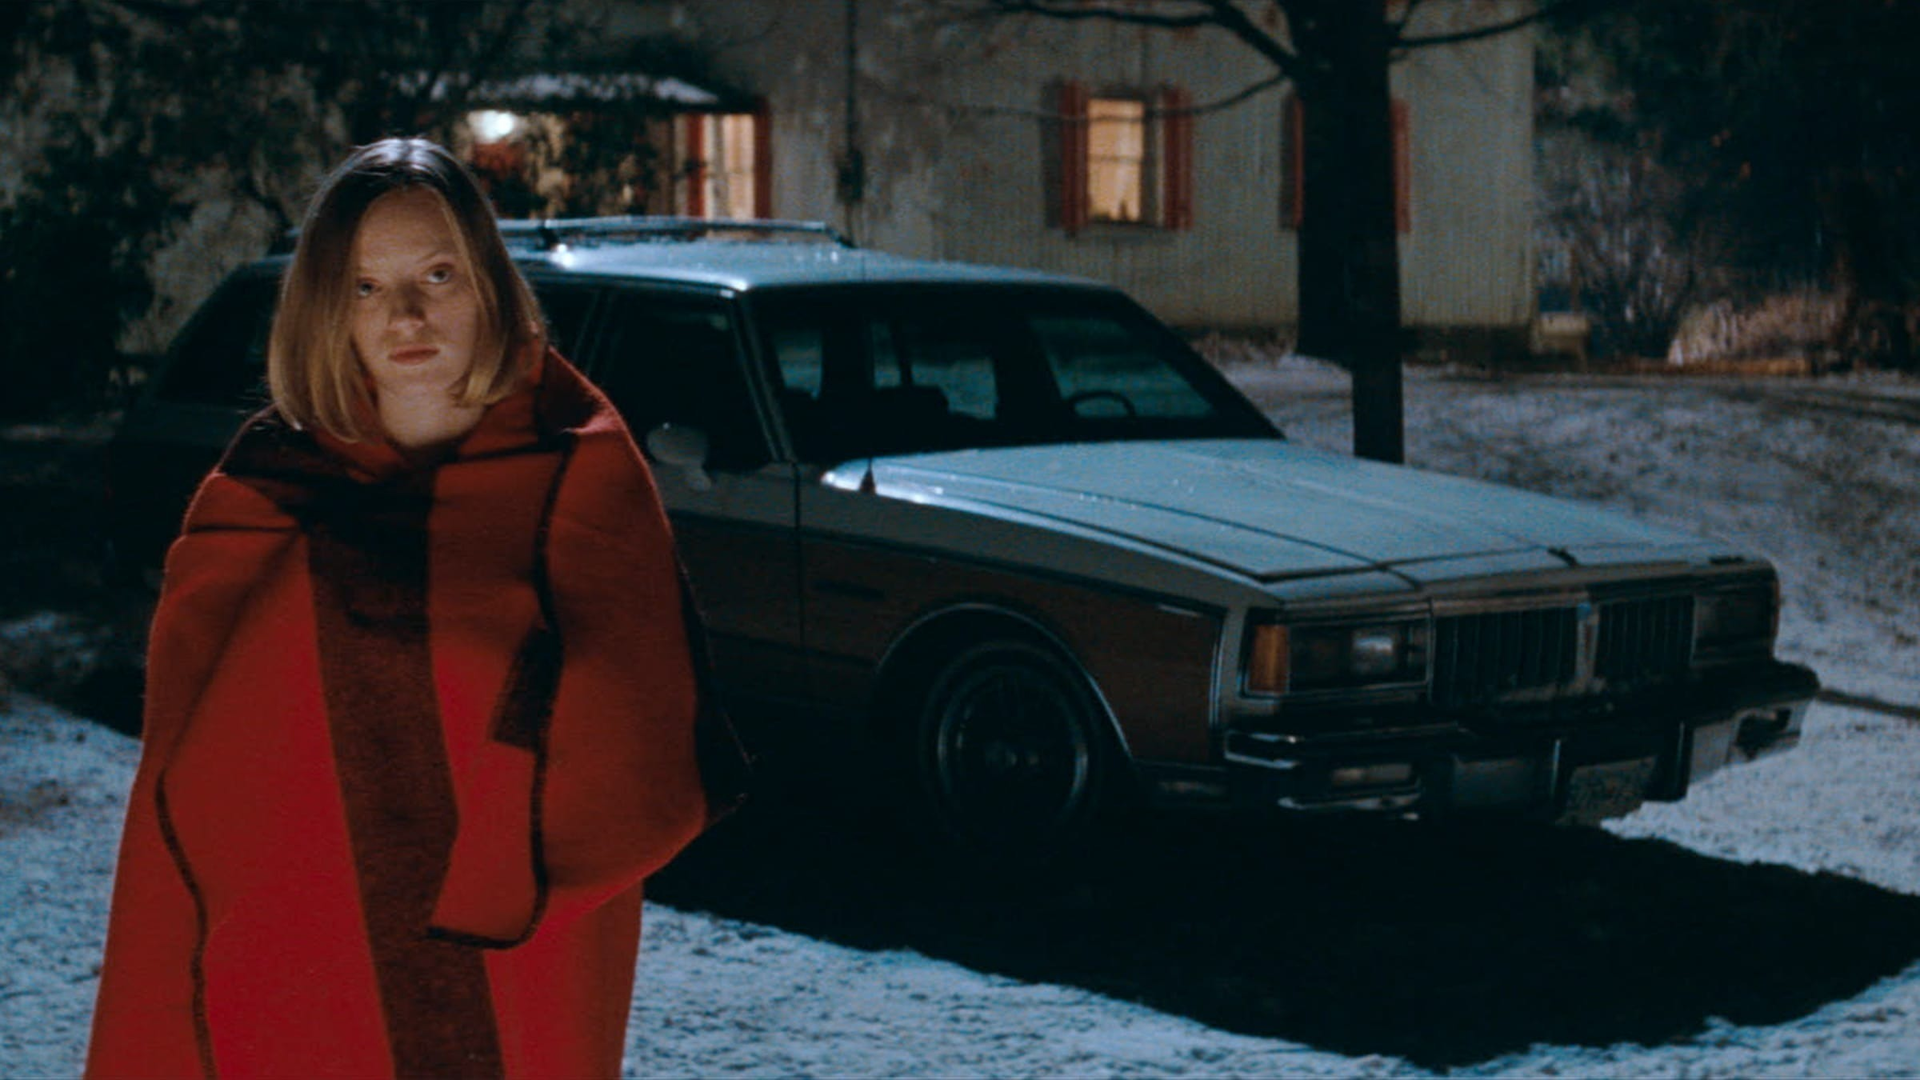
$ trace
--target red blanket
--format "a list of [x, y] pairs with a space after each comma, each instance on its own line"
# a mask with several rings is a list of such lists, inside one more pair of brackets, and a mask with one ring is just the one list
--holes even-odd
[[689, 841], [707, 819], [693, 745], [696, 695], [668, 526], [643, 459], [606, 399], [551, 353], [530, 388], [492, 407], [448, 463], [410, 471], [387, 445], [341, 443], [262, 415], [245, 429], [198, 493], [169, 561], [150, 646], [143, 757], [130, 797], [88, 1066], [90, 1076], [617, 1076], [639, 937], [641, 881]]

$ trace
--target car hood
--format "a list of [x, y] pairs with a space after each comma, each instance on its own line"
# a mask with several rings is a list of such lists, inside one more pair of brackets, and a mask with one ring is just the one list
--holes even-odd
[[[1095, 444], [974, 450], [878, 459], [868, 464], [876, 494], [1004, 517], [1037, 518], [1126, 539], [1266, 580], [1386, 569], [1414, 581], [1438, 580], [1468, 573], [1671, 559], [1702, 544], [1699, 538], [1644, 525], [1613, 513], [1501, 486], [1313, 450], [1276, 439]], [[864, 479], [865, 467], [836, 470], [837, 476]]]

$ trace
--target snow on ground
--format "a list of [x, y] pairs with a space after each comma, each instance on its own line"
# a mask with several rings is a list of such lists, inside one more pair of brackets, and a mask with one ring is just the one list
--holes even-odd
[[[1780, 567], [1786, 601], [1781, 644], [1783, 654], [1814, 666], [1829, 685], [1891, 701], [1920, 705], [1920, 464], [1920, 383], [1864, 380], [1775, 381], [1704, 378], [1639, 379], [1573, 375], [1493, 379], [1414, 369], [1406, 382], [1408, 463], [1599, 504], [1649, 521], [1720, 537], [1769, 557]], [[1346, 452], [1352, 441], [1345, 374], [1312, 361], [1290, 358], [1279, 365], [1230, 368], [1238, 381], [1300, 443]]]
[[[1677, 382], [1568, 377], [1490, 381], [1421, 372], [1409, 382], [1409, 457], [1418, 464], [1600, 502], [1651, 520], [1705, 529], [1765, 552], [1780, 563], [1788, 599], [1782, 649], [1850, 693], [1908, 707], [1920, 705], [1920, 558], [1920, 389], [1910, 384]], [[819, 941], [784, 929], [650, 904], [626, 1072], [638, 1076], [1402, 1076], [1426, 1071], [1392, 1054], [1343, 1054], [1290, 1041], [1237, 1034], [1087, 990], [984, 973], [904, 949], [870, 950]], [[74, 1076], [83, 1057], [123, 797], [138, 752], [134, 741], [19, 693], [0, 708], [0, 1076]], [[1841, 875], [1902, 896], [1920, 897], [1920, 724], [1887, 711], [1818, 705], [1800, 750], [1711, 777], [1680, 804], [1650, 806], [1607, 827], [1620, 838], [1660, 838], [1729, 863], [1768, 863]], [[1697, 1031], [1658, 1045], [1532, 1045], [1451, 1070], [1465, 1075], [1750, 1076], [1920, 1076], [1920, 962], [1902, 971], [1783, 1022], [1744, 1025], [1710, 1017]], [[1342, 376], [1305, 361], [1234, 373], [1300, 441], [1340, 449], [1349, 439]], [[18, 648], [37, 623], [0, 626], [0, 646]]]
[[0, 950], [0, 1077], [77, 1075], [98, 978], [106, 906], [126, 792], [139, 751], [136, 741], [17, 694], [10, 709], [0, 710]]

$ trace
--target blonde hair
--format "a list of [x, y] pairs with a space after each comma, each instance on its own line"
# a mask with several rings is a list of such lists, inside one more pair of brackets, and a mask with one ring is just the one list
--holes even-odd
[[270, 336], [267, 365], [270, 394], [280, 414], [298, 426], [318, 428], [347, 441], [358, 441], [380, 431], [371, 392], [351, 342], [352, 248], [360, 223], [374, 202], [391, 193], [419, 189], [434, 193], [456, 238], [457, 252], [475, 289], [482, 320], [482, 344], [465, 379], [455, 388], [454, 400], [462, 405], [488, 405], [507, 397], [528, 373], [533, 344], [543, 333], [538, 301], [506, 250], [488, 200], [469, 171], [440, 146], [421, 138], [388, 138], [359, 148], [325, 179], [307, 211], [290, 266], [282, 282]]

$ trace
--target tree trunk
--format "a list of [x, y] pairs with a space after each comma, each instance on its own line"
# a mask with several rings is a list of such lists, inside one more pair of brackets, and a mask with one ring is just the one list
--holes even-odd
[[1844, 298], [1842, 314], [1833, 334], [1833, 346], [1845, 365], [1909, 370], [1916, 366], [1915, 347], [1906, 322], [1909, 297], [1904, 276], [1899, 269], [1903, 253], [1896, 250], [1897, 234], [1870, 179], [1856, 170], [1831, 170], [1824, 191], [1827, 226], [1835, 246], [1833, 277]]
[[1340, 362], [1352, 372], [1355, 455], [1393, 463], [1404, 460], [1401, 311], [1388, 29], [1381, 0], [1328, 0], [1295, 24], [1301, 55], [1323, 59], [1297, 80], [1303, 118], [1302, 209], [1298, 259], [1300, 351]]

